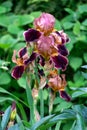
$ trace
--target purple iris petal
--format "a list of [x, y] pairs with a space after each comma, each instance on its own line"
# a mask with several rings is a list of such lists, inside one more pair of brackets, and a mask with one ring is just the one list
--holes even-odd
[[27, 48], [25, 47], [21, 49], [21, 51], [20, 49], [18, 53], [20, 58], [22, 58], [27, 52]]
[[34, 52], [35, 53], [30, 54], [32, 55], [23, 63], [26, 65], [30, 63], [36, 59], [38, 55], [38, 54]]
[[11, 107], [11, 108], [13, 112], [16, 108], [16, 102], [14, 100]]
[[39, 62], [43, 67], [45, 64], [45, 60], [40, 54], [40, 58], [39, 56], [40, 59]]
[[59, 91], [60, 95], [60, 97], [64, 99], [69, 102], [70, 100], [71, 102], [71, 97], [64, 91]]
[[64, 45], [62, 44], [63, 45], [58, 45], [58, 51], [61, 55], [66, 56], [68, 55], [68, 51]]
[[56, 68], [61, 68], [59, 69], [65, 70], [68, 64], [68, 62], [67, 58], [61, 55], [56, 56], [52, 57], [52, 61], [53, 61]]
[[39, 69], [38, 67], [38, 72], [40, 76], [45, 76], [43, 69]]
[[13, 74], [11, 74], [13, 78], [18, 79], [21, 77], [24, 71], [24, 66], [17, 66], [13, 68], [12, 73]]
[[41, 35], [42, 34], [38, 31], [34, 29], [28, 29], [28, 30], [24, 32], [24, 35], [26, 42], [31, 42], [37, 40]]
[[49, 86], [46, 82], [45, 88], [49, 88]]
[[0, 111], [0, 116], [3, 116], [4, 112], [2, 111]]

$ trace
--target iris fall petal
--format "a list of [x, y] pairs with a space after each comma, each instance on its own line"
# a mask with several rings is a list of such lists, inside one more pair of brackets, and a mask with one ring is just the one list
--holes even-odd
[[58, 56], [51, 57], [53, 62], [55, 66], [55, 67], [60, 69], [65, 70], [68, 64], [68, 62], [67, 58], [59, 54]]
[[64, 91], [59, 91], [60, 97], [66, 100], [67, 101], [71, 101], [71, 97]]
[[64, 45], [63, 44], [59, 44], [61, 45], [58, 45], [58, 51], [61, 55], [66, 56], [68, 55], [68, 51]]
[[17, 66], [13, 68], [12, 73], [13, 74], [11, 74], [13, 78], [18, 79], [21, 77], [24, 71], [24, 66]]
[[38, 31], [34, 29], [28, 29], [28, 30], [24, 32], [24, 37], [27, 43], [28, 42], [32, 42], [38, 39], [41, 35], [42, 34]]
[[38, 55], [37, 53], [33, 52], [30, 57], [26, 60], [24, 62], [25, 66], [26, 65], [30, 63], [36, 59]]
[[23, 58], [22, 57], [27, 53], [27, 48], [25, 47], [21, 49], [21, 51], [20, 49], [18, 53], [19, 57]]

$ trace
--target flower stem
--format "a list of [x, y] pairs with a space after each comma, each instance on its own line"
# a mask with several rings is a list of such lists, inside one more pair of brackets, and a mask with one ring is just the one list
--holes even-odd
[[41, 118], [44, 117], [44, 104], [43, 91], [40, 87], [41, 87], [40, 84], [40, 79], [38, 75], [38, 65], [36, 61], [35, 62], [35, 70], [37, 82], [37, 88], [39, 88], [39, 92], [40, 100], [40, 114]]
[[[49, 115], [53, 114], [52, 113], [53, 106], [53, 102], [55, 97], [55, 93], [50, 90], [52, 89], [49, 89]], [[51, 126], [49, 129], [50, 130], [52, 130]]]
[[44, 117], [44, 101], [43, 94], [43, 90], [41, 89], [39, 90], [40, 100], [40, 112], [41, 118]]
[[30, 86], [28, 84], [28, 80], [26, 80], [26, 90], [27, 98], [30, 109], [30, 119], [31, 125], [33, 125], [35, 121], [35, 119], [34, 116], [35, 118], [34, 113], [34, 104], [33, 100], [32, 93]]

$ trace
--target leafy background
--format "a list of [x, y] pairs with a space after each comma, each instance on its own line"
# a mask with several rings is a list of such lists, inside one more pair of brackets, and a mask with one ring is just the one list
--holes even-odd
[[[11, 104], [13, 100], [16, 100], [17, 104], [18, 116], [16, 121], [21, 122], [21, 118], [23, 120], [24, 126], [22, 125], [21, 124], [22, 130], [25, 125], [27, 130], [30, 126], [27, 122], [29, 118], [29, 108], [26, 94], [25, 90], [26, 86], [25, 79], [23, 78], [19, 79], [18, 81], [14, 80], [11, 76], [11, 71], [14, 65], [11, 60], [12, 56], [13, 50], [19, 50], [20, 48], [25, 46], [25, 42], [23, 36], [23, 32], [27, 29], [33, 27], [33, 20], [41, 14], [41, 12], [47, 12], [52, 14], [56, 17], [56, 21], [55, 28], [59, 30], [63, 29], [69, 36], [71, 40], [70, 39], [70, 43], [66, 45], [70, 53], [68, 57], [69, 61], [69, 64], [67, 70], [65, 71], [67, 80], [67, 88], [66, 88], [68, 92], [71, 96], [72, 97], [72, 101], [68, 103], [58, 97], [58, 93], [54, 101], [54, 105], [52, 113], [57, 115], [56, 116], [52, 115], [43, 120], [42, 118], [42, 120], [43, 124], [41, 124], [41, 121], [37, 126], [37, 124], [32, 127], [31, 126], [32, 130], [35, 128], [38, 130], [43, 130], [48, 129], [51, 125], [53, 130], [87, 130], [87, 99], [86, 101], [87, 95], [87, 41], [87, 1], [85, 0], [59, 0], [61, 1], [55, 0], [22, 0], [16, 1], [18, 0], [0, 0], [0, 110], [6, 111], [4, 110]], [[48, 114], [48, 103], [47, 99], [49, 94], [47, 90], [43, 90], [45, 106], [45, 116], [49, 115]], [[16, 123], [14, 130], [17, 126], [18, 127]], [[38, 110], [40, 109], [38, 106]], [[44, 125], [42, 125], [45, 124], [45, 128]], [[39, 100], [38, 103], [39, 105]]]

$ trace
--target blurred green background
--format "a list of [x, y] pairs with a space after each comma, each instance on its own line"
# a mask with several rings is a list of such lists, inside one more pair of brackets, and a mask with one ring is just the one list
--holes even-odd
[[[12, 101], [14, 99], [21, 102], [22, 104], [19, 104], [18, 109], [22, 108], [24, 108], [26, 112], [28, 108], [24, 104], [27, 104], [26, 98], [25, 87], [25, 80], [26, 79], [22, 78], [17, 81], [11, 77], [11, 71], [14, 65], [12, 62], [11, 57], [12, 59], [13, 50], [19, 50], [20, 48], [25, 46], [25, 42], [23, 36], [23, 32], [29, 28], [33, 27], [33, 20], [41, 14], [41, 12], [47, 12], [52, 14], [55, 16], [56, 20], [55, 28], [58, 30], [62, 30], [62, 29], [69, 35], [70, 39], [70, 43], [66, 45], [70, 53], [68, 57], [69, 61], [69, 64], [67, 69], [64, 73], [66, 74], [67, 82], [67, 88], [66, 88], [68, 92], [72, 97], [72, 102], [68, 103], [67, 103], [63, 100], [59, 98], [56, 98], [54, 104], [54, 108], [53, 112], [57, 113], [61, 112], [61, 109], [66, 110], [64, 109], [71, 108], [73, 105], [78, 104], [85, 104], [83, 105], [87, 106], [87, 66], [83, 67], [80, 67], [87, 64], [87, 0], [34, 0], [0, 0], [0, 109], [4, 111], [7, 107]], [[47, 115], [48, 105], [47, 107], [47, 102], [48, 94], [46, 90], [42, 91], [45, 95], [44, 100], [46, 105], [45, 106], [45, 115]], [[25, 113], [22, 118], [26, 119]], [[24, 111], [20, 110], [21, 114]], [[67, 129], [62, 129], [65, 130]]]

